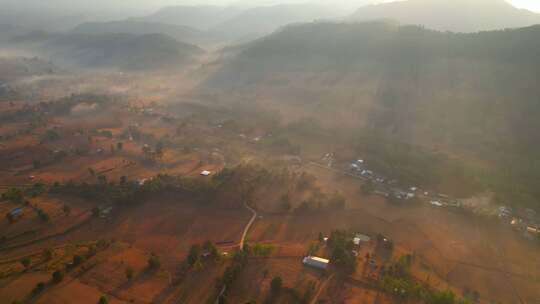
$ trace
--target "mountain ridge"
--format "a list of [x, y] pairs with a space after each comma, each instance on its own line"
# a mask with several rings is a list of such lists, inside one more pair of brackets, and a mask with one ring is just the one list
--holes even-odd
[[504, 0], [489, 0], [473, 1], [459, 0], [450, 2], [441, 0], [407, 0], [366, 6], [360, 8], [348, 18], [348, 21], [366, 21], [378, 19], [392, 19], [404, 24], [422, 25], [437, 30], [457, 32], [473, 32], [494, 30], [508, 28], [516, 28], [540, 24], [540, 14], [514, 7]]

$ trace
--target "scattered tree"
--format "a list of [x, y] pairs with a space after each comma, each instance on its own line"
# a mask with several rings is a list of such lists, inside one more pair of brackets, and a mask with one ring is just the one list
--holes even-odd
[[134, 274], [134, 269], [130, 266], [128, 266], [125, 270], [125, 275], [127, 279], [127, 280], [131, 280], [133, 278]]
[[53, 282], [56, 283], [56, 284], [61, 282], [64, 278], [64, 273], [62, 271], [58, 270], [57, 269], [54, 273], [53, 271], [52, 278]]
[[41, 166], [41, 161], [37, 160], [33, 160], [32, 165], [33, 163], [33, 168], [35, 169], [39, 169]]
[[47, 248], [43, 250], [42, 255], [43, 259], [47, 261], [51, 260], [53, 256], [53, 250], [49, 248]]
[[50, 217], [46, 212], [41, 209], [38, 209], [37, 212], [38, 212], [38, 216], [40, 219], [42, 221], [46, 223], [50, 221]]
[[108, 298], [104, 295], [103, 295], [99, 298], [98, 303], [99, 304], [108, 304]]
[[203, 246], [204, 251], [208, 253], [210, 257], [214, 258], [212, 259], [217, 259], [220, 257], [219, 252], [216, 246], [210, 241], [206, 241]]
[[160, 268], [161, 266], [161, 262], [158, 256], [153, 253], [152, 253], [148, 260], [148, 269], [151, 270], [156, 270]]
[[73, 258], [73, 265], [76, 266], [77, 266], [83, 263], [84, 262], [84, 258], [82, 256], [78, 255], [74, 255]]
[[39, 209], [37, 210], [38, 216], [41, 221], [46, 223], [50, 221], [50, 216], [44, 211], [45, 210]]
[[33, 289], [31, 293], [33, 297], [41, 293], [45, 288], [45, 283], [39, 281]]
[[282, 278], [278, 276], [277, 276], [272, 279], [270, 287], [270, 291], [273, 296], [275, 296], [277, 295], [281, 292], [283, 283]]
[[201, 247], [199, 244], [195, 244], [191, 246], [187, 259], [188, 264], [189, 266], [193, 266], [199, 261], [202, 251]]

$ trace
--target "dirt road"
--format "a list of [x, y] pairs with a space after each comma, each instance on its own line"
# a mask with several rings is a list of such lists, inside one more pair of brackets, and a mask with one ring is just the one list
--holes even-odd
[[256, 219], [258, 214], [257, 214], [256, 210], [255, 210], [249, 206], [248, 206], [246, 202], [244, 205], [246, 209], [253, 213], [251, 218], [245, 227], [239, 244], [240, 249], [243, 249], [244, 247], [245, 239], [249, 230], [253, 224]]

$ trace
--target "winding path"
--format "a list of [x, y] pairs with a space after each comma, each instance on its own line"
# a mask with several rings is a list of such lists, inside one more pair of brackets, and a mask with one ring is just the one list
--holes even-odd
[[256, 210], [252, 208], [246, 203], [244, 203], [245, 208], [249, 210], [252, 213], [252, 217], [251, 218], [245, 227], [239, 244], [240, 249], [244, 249], [244, 247], [245, 239], [249, 230], [253, 224], [256, 219], [258, 214], [257, 214]]
[[[252, 214], [252, 216], [247, 224], [244, 229], [239, 244], [240, 249], [242, 250], [244, 249], [245, 239], [249, 230], [253, 224], [256, 219], [258, 214], [257, 214], [256, 210], [252, 208], [246, 203], [244, 203], [244, 207], [249, 210]], [[221, 290], [214, 303], [219, 304], [219, 301], [221, 297], [225, 294], [227, 287], [228, 286], [224, 285]]]

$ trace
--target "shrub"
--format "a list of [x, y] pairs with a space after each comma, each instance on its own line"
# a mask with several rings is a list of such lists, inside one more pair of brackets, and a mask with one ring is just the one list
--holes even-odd
[[21, 262], [21, 263], [26, 270], [31, 264], [31, 259], [28, 257], [26, 257], [22, 259]]
[[132, 267], [128, 266], [125, 271], [126, 278], [129, 280], [131, 280], [133, 278], [134, 274], [134, 269]]
[[63, 211], [66, 216], [69, 216], [71, 212], [71, 207], [67, 205], [64, 205], [63, 207]]
[[83, 263], [84, 262], [84, 258], [82, 256], [78, 255], [74, 255], [73, 258], [73, 265], [76, 266], [77, 266]]
[[99, 298], [98, 303], [99, 304], [108, 304], [108, 298], [104, 295], [103, 295]]
[[41, 209], [38, 209], [38, 215], [41, 221], [45, 222], [46, 223], [50, 221], [50, 217], [46, 212]]
[[45, 259], [47, 261], [52, 259], [53, 255], [53, 250], [49, 248], [43, 250], [42, 255], [43, 259]]

